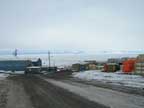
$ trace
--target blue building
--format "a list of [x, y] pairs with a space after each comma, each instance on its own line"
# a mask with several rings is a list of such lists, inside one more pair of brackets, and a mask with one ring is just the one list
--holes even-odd
[[1, 61], [0, 62], [0, 70], [9, 71], [25, 71], [26, 67], [31, 66], [31, 61], [29, 60], [3, 60]]
[[41, 66], [42, 64], [42, 63], [41, 59], [36, 60], [38, 61], [24, 60], [0, 60], [0, 70], [9, 71], [25, 71], [27, 67], [34, 66]]

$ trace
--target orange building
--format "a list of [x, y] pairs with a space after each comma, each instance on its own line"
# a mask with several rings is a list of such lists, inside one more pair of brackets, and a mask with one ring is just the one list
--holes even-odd
[[135, 67], [136, 59], [129, 59], [123, 62], [123, 68], [122, 69], [124, 73], [132, 73], [134, 71]]

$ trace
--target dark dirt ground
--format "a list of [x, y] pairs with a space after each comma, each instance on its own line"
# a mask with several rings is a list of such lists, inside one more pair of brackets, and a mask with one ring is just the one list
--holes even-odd
[[9, 85], [7, 80], [0, 80], [0, 108], [5, 108], [6, 106], [7, 100], [7, 96], [9, 89], [8, 85], [9, 87]]

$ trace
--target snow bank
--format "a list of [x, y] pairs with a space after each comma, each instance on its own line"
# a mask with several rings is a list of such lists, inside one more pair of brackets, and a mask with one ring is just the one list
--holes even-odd
[[93, 80], [100, 81], [107, 83], [111, 83], [121, 85], [127, 86], [134, 87], [144, 88], [144, 78], [142, 76], [136, 75], [128, 75], [116, 73], [108, 73], [97, 71], [87, 71], [83, 72], [73, 73], [73, 77], [74, 77], [85, 80], [89, 81]]

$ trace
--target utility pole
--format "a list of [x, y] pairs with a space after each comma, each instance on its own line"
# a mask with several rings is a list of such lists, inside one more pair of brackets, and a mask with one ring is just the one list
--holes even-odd
[[51, 51], [48, 51], [48, 55], [49, 67], [50, 69], [51, 63], [50, 52]]

